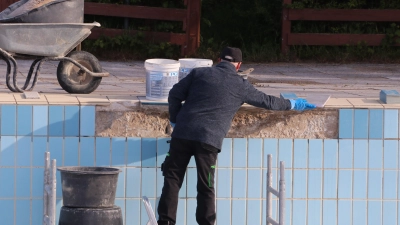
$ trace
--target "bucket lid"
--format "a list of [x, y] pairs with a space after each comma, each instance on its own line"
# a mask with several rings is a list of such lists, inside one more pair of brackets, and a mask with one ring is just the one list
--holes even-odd
[[180, 66], [180, 65], [179, 61], [175, 60], [168, 59], [156, 58], [154, 59], [149, 59], [145, 60], [145, 67], [152, 67], [169, 68], [175, 68]]
[[200, 67], [210, 67], [213, 65], [213, 61], [211, 59], [193, 58], [181, 58], [183, 59], [179, 59], [179, 61], [181, 65], [181, 67], [187, 67], [191, 68]]
[[116, 174], [121, 172], [121, 170], [116, 168], [108, 167], [84, 167], [73, 166], [69, 167], [58, 167], [57, 170], [64, 173], [84, 174], [94, 174], [98, 175], [107, 174]]

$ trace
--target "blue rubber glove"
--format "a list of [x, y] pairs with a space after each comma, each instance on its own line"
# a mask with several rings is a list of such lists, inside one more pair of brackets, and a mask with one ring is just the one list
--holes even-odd
[[299, 111], [308, 110], [316, 108], [316, 105], [308, 103], [306, 99], [299, 98], [299, 99], [292, 100], [292, 99], [290, 100], [291, 104], [291, 109], [297, 110]]
[[174, 128], [175, 127], [175, 123], [171, 122], [170, 123], [171, 127]]

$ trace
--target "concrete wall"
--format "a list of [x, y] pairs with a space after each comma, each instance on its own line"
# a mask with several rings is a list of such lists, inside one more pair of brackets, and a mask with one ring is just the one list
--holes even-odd
[[[374, 224], [388, 225], [400, 223], [398, 214], [400, 207], [398, 200], [399, 193], [399, 113], [397, 109], [336, 109], [337, 138], [260, 138], [256, 137], [234, 138], [226, 138], [217, 163], [216, 180], [217, 206], [218, 217], [217, 224], [222, 225], [265, 224], [265, 210], [266, 160], [268, 154], [272, 154], [274, 161], [273, 170], [275, 188], [279, 178], [277, 167], [279, 161], [284, 161], [287, 168], [285, 172], [287, 187], [286, 218], [287, 224], [299, 225]], [[0, 135], [0, 217], [3, 225], [38, 225], [42, 223], [43, 168], [45, 151], [50, 151], [52, 159], [57, 159], [57, 166], [111, 166], [120, 168], [122, 172], [119, 177], [116, 204], [122, 208], [126, 225], [146, 224], [148, 219], [141, 201], [141, 196], [145, 195], [149, 197], [154, 209], [161, 191], [163, 178], [159, 167], [164, 159], [169, 147], [167, 141], [169, 137], [152, 137], [98, 136], [98, 113], [95, 106], [9, 105], [1, 105]], [[195, 163], [191, 160], [185, 182], [180, 194], [177, 224], [195, 225], [196, 191]], [[58, 172], [57, 199], [58, 213], [62, 204], [60, 182], [60, 176]], [[273, 213], [276, 219], [277, 200], [274, 200]], [[282, 127], [288, 130], [295, 129], [283, 123]]]

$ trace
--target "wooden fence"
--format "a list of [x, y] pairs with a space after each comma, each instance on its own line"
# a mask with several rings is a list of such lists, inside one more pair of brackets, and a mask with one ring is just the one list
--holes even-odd
[[[115, 17], [132, 18], [156, 20], [169, 21], [178, 21], [183, 23], [183, 29], [182, 33], [140, 31], [145, 35], [146, 39], [158, 42], [168, 42], [181, 46], [181, 55], [183, 56], [192, 54], [196, 51], [200, 44], [200, 24], [201, 4], [201, 0], [183, 0], [186, 7], [186, 9], [163, 8], [155, 7], [136, 6], [85, 2], [84, 8], [84, 15], [95, 15]], [[95, 39], [103, 35], [106, 36], [111, 37], [127, 33], [130, 35], [134, 35], [139, 31], [133, 30], [103, 28], [94, 28], [91, 35], [87, 38]], [[0, 10], [4, 10], [7, 6], [19, 0], [0, 0]]]
[[387, 35], [383, 34], [340, 34], [318, 33], [291, 33], [291, 21], [350, 21], [389, 22], [400, 22], [400, 10], [359, 9], [291, 9], [286, 7], [292, 3], [292, 0], [283, 0], [284, 6], [282, 16], [282, 37], [281, 50], [284, 54], [288, 53], [291, 45], [316, 45], [337, 46], [350, 44], [351, 45], [355, 45], [362, 42], [369, 46], [377, 46], [381, 44], [382, 40]]

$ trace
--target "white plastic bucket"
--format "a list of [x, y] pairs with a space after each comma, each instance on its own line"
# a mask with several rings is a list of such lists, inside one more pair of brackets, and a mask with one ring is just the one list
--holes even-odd
[[178, 82], [178, 77], [180, 64], [179, 61], [167, 59], [149, 59], [145, 61], [146, 79], [146, 99], [151, 100], [167, 100], [170, 89]]
[[210, 67], [213, 65], [213, 61], [209, 59], [205, 59], [189, 58], [185, 58], [183, 59], [179, 59], [180, 65], [179, 76], [179, 80], [183, 79], [185, 77], [190, 73], [193, 68], [200, 67]]

